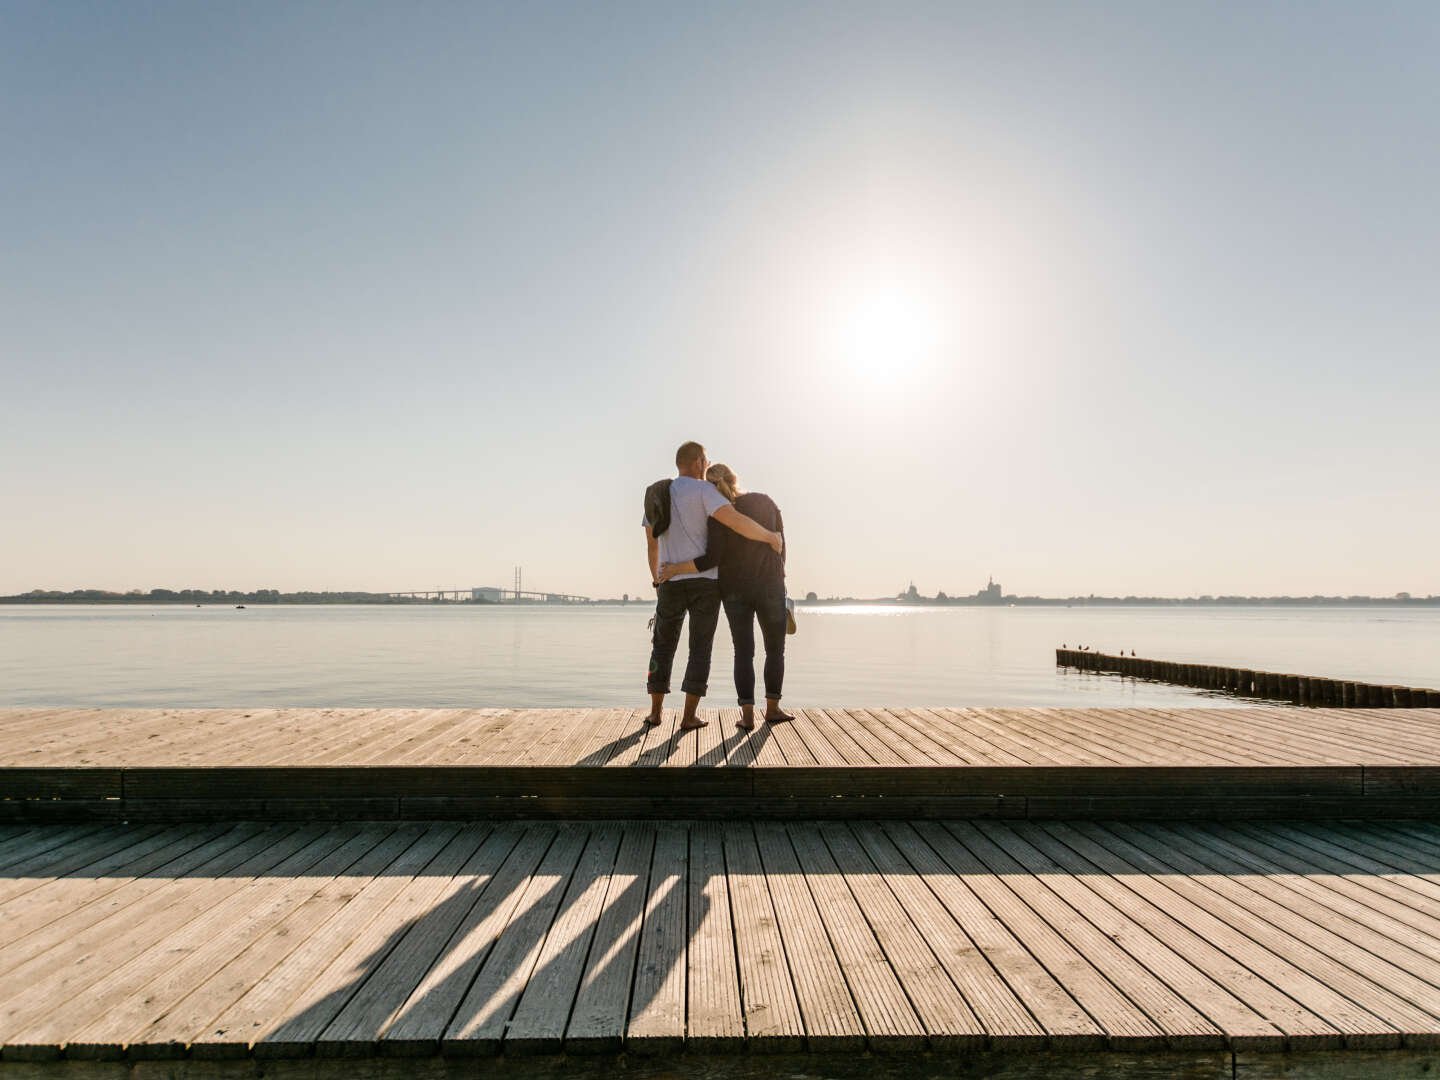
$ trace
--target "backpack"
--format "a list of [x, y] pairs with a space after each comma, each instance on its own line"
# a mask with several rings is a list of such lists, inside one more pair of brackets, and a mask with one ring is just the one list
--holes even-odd
[[670, 491], [671, 479], [667, 478], [653, 483], [646, 488], [644, 499], [644, 518], [650, 525], [652, 535], [659, 538], [670, 526]]

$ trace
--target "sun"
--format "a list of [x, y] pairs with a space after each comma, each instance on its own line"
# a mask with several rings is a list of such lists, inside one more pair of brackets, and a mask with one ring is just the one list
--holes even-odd
[[934, 308], [917, 292], [894, 288], [868, 290], [858, 294], [838, 312], [833, 331], [833, 350], [840, 367], [860, 376], [881, 377], [913, 371], [932, 362], [940, 344], [940, 321]]

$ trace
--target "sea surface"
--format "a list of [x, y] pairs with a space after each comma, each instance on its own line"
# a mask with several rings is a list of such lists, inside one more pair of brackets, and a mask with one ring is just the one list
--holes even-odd
[[[637, 706], [645, 702], [649, 605], [607, 606], [203, 606], [0, 606], [0, 706], [376, 706]], [[798, 634], [788, 639], [785, 701], [794, 705], [1155, 706], [1224, 706], [1235, 698], [1144, 681], [1056, 668], [1053, 650], [1063, 644], [1179, 661], [1211, 663], [1400, 685], [1440, 687], [1440, 609], [1184, 607], [929, 607], [899, 606], [801, 607]], [[715, 640], [708, 705], [734, 704], [731, 643], [723, 616]], [[683, 638], [674, 683], [677, 689], [686, 654]]]

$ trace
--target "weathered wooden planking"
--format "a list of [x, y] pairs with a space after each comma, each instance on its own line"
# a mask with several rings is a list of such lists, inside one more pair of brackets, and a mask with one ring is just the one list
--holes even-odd
[[723, 841], [728, 884], [733, 907], [733, 924], [738, 971], [746, 1016], [746, 1029], [751, 1049], [767, 1053], [783, 1053], [801, 1050], [805, 1045], [805, 1029], [778, 927], [778, 916], [768, 887], [751, 825], [730, 823], [723, 827]]
[[373, 945], [359, 974], [359, 984], [333, 1012], [333, 1019], [322, 1025], [324, 1010], [316, 1009], [312, 1024], [317, 1055], [367, 1057], [447, 942], [461, 916], [474, 902], [474, 874], [488, 874], [515, 843], [513, 826], [487, 847], [491, 829], [489, 825], [470, 825], [456, 832], [419, 875], [389, 904], [384, 921], [378, 920], [365, 933]]
[[[1342, 1035], [1347, 1046], [1353, 1040], [1398, 1046], [1400, 1034], [1331, 985], [1328, 974], [1311, 966], [1324, 957], [1283, 931], [1272, 933], [1270, 927], [1239, 904], [1222, 875], [1213, 874], [1182, 853], [1155, 842], [1129, 825], [1117, 824], [1107, 830], [1110, 835], [1101, 841], [1137, 868], [1160, 880], [1177, 899], [1168, 900], [1172, 911], [1184, 912], [1186, 923], [1274, 985], [1283, 986], [1288, 994]], [[1323, 1032], [1304, 1038], [1303, 1044], [1315, 1048], [1340, 1046], [1341, 1039]], [[1098, 836], [1087, 826], [1076, 826], [1088, 836]], [[1292, 1035], [1290, 1045], [1303, 1042]]]
[[822, 919], [787, 834], [776, 824], [758, 823], [753, 827], [806, 1032], [807, 1046], [813, 1050], [862, 1050], [865, 1045], [865, 1029]]
[[[70, 1033], [65, 1054], [70, 1058], [119, 1059], [140, 1033], [206, 980], [213, 972], [281, 921], [315, 891], [315, 881], [354, 861], [354, 849], [345, 850], [358, 831], [354, 825], [313, 831], [314, 840], [225, 900], [197, 913], [195, 918], [151, 947], [126, 969], [122, 967], [88, 989], [84, 1000], [47, 1017], [46, 1025]], [[99, 1009], [100, 1019], [85, 1023]]]
[[[152, 860], [152, 871], [97, 894], [89, 877], [50, 879], [41, 890], [75, 889], [79, 905], [21, 936], [21, 980], [0, 993], [0, 1023], [20, 1024], [4, 1051], [11, 1071], [28, 1058], [150, 1058], [265, 1057], [267, 1075], [290, 1059], [350, 1055], [358, 1074], [387, 1057], [436, 1054], [453, 1016], [481, 1014], [471, 1043], [450, 1053], [506, 1052], [506, 1061], [565, 1050], [685, 1049], [689, 1061], [707, 1059], [700, 1047], [777, 1051], [806, 1037], [827, 1038], [813, 975], [832, 967], [833, 1007], [853, 1016], [839, 1036], [903, 1050], [951, 1048], [987, 1055], [995, 1050], [1140, 1042], [1123, 1013], [1137, 1006], [1164, 1035], [1171, 1064], [1222, 1037], [1237, 1049], [1423, 1047], [1440, 1039], [1434, 932], [1440, 924], [1440, 834], [1433, 826], [1134, 827], [1093, 826], [952, 824], [692, 825], [649, 825], [461, 826], [196, 830], [187, 846], [118, 861], [116, 870]], [[1072, 966], [1061, 943], [1090, 962]], [[106, 829], [120, 848], [130, 830]]]
[[[931, 1047], [937, 1050], [973, 1050], [983, 1048], [985, 1029], [930, 946], [925, 935], [914, 923], [847, 827], [833, 824], [818, 829], [837, 873], [841, 876], [881, 950], [885, 965], [893, 970], [925, 1032]], [[843, 902], [833, 906], [832, 915], [847, 909]], [[864, 935], [856, 933], [852, 938], [864, 941]]]
[[523, 899], [527, 884], [555, 837], [554, 827], [542, 825], [528, 827], [494, 872], [478, 866], [468, 886], [472, 901], [429, 970], [400, 1007], [389, 1027], [380, 1035], [379, 1048], [382, 1053], [402, 1057], [417, 1057], [438, 1053], [445, 1029], [484, 962]]
[[509, 921], [497, 939], [446, 1028], [441, 1043], [444, 1052], [453, 1056], [489, 1056], [498, 1053], [504, 1032], [542, 950], [544, 942], [587, 841], [587, 830], [577, 825], [558, 826], [554, 841], [527, 885]]
[[[127, 1055], [133, 1059], [173, 1059], [185, 1056], [193, 1040], [215, 1030], [209, 1023], [277, 966], [283, 963], [313, 932], [340, 909], [357, 889], [356, 880], [384, 871], [401, 848], [386, 826], [357, 826], [352, 837], [304, 875], [281, 882], [281, 892], [274, 903], [281, 917], [203, 975], [179, 1000], [157, 1009], [144, 997], [119, 1010], [116, 1016], [137, 1020], [136, 1032], [127, 1038]], [[242, 1042], [230, 1046], [243, 1055], [248, 1047]]]
[[701, 823], [690, 827], [688, 873], [687, 1023], [686, 1028], [687, 1049], [703, 1052], [734, 1052], [743, 1049], [745, 1033], [736, 950], [722, 832], [718, 825]]
[[655, 838], [653, 825], [632, 825], [625, 828], [596, 927], [592, 945], [577, 991], [565, 1035], [564, 1047], [570, 1053], [591, 1054], [617, 1051], [621, 1046], [628, 1018], [635, 962], [646, 903]]
[[505, 1053], [559, 1053], [573, 1003], [583, 976], [586, 959], [615, 866], [622, 832], [617, 826], [599, 826], [591, 834], [534, 968], [504, 1035]]
[[[926, 1047], [925, 1030], [886, 955], [814, 825], [794, 824], [787, 829], [800, 868], [805, 877], [867, 1033], [867, 1041], [875, 1050], [917, 1050]], [[962, 1024], [967, 1016], [956, 1017]]]
[[687, 968], [686, 961], [687, 833], [680, 825], [666, 825], [658, 827], [650, 875], [626, 1037], [627, 1050], [652, 1055], [676, 1052], [682, 1047], [685, 1033]]

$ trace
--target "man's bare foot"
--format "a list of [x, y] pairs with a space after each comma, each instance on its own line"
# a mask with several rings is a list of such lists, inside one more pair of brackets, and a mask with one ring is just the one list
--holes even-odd
[[741, 711], [742, 715], [739, 721], [737, 721], [737, 728], [748, 731], [753, 730], [755, 726], [754, 711], [753, 705], [741, 705]]
[[683, 717], [680, 726], [680, 731], [685, 731], [698, 729], [707, 726], [709, 722], [694, 716]]
[[777, 723], [786, 722], [794, 720], [794, 716], [777, 709], [773, 711], [767, 710], [764, 718], [767, 723]]
[[661, 724], [662, 720], [661, 714], [657, 713], [650, 713], [644, 718], [644, 722], [648, 725], [653, 726], [657, 726]]

